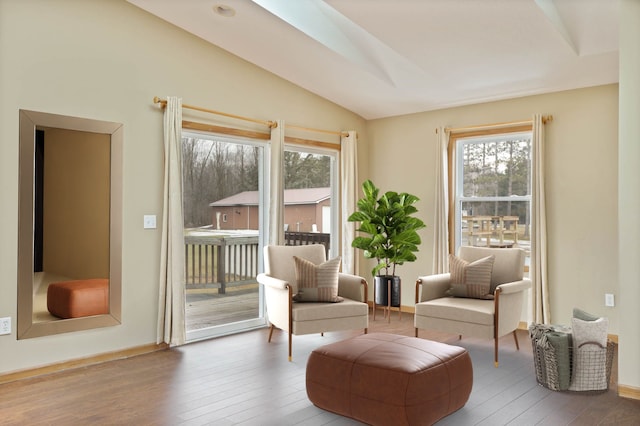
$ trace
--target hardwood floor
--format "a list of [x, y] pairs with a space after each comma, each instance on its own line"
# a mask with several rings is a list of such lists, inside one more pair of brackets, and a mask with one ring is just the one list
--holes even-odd
[[[318, 409], [308, 400], [305, 389], [305, 368], [308, 355], [315, 347], [361, 334], [357, 331], [327, 333], [323, 335], [294, 336], [292, 362], [287, 361], [287, 339], [284, 333], [276, 332], [271, 343], [267, 343], [267, 328], [246, 333], [199, 342], [172, 349], [0, 385], [0, 425], [303, 425], [357, 425], [361, 423]], [[420, 336], [465, 347], [470, 352], [474, 369], [474, 387], [465, 407], [440, 421], [437, 425], [640, 425], [640, 402], [617, 397], [614, 383], [608, 392], [595, 395], [554, 392], [536, 384], [529, 338], [524, 330], [519, 332], [521, 350], [516, 352], [511, 335], [501, 340], [500, 368], [493, 368], [492, 342], [472, 338], [460, 340], [456, 337], [420, 331]], [[413, 317], [404, 313], [400, 322], [395, 311], [389, 325], [379, 311], [375, 322], [371, 320], [369, 331], [413, 335]]]

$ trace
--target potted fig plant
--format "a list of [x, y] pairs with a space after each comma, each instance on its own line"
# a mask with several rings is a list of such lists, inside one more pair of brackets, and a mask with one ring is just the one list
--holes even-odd
[[[349, 216], [348, 221], [353, 222], [359, 222], [359, 226], [356, 230], [361, 234], [352, 241], [352, 247], [364, 250], [364, 258], [376, 259], [376, 263], [372, 271], [374, 278], [374, 304], [387, 306], [400, 307], [400, 277], [396, 276], [396, 266], [415, 261], [421, 239], [417, 231], [426, 226], [423, 221], [413, 215], [418, 211], [414, 205], [420, 198], [407, 193], [399, 193], [391, 191], [379, 195], [380, 191], [371, 180], [366, 180], [362, 186], [364, 197], [357, 201], [357, 211]], [[387, 288], [389, 280], [391, 280], [391, 300], [389, 303]]]

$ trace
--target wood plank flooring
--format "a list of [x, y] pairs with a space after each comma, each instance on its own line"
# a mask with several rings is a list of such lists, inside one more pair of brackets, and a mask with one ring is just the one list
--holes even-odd
[[[190, 344], [177, 348], [0, 385], [0, 425], [261, 425], [360, 425], [356, 421], [327, 412], [312, 405], [305, 392], [305, 366], [309, 354], [315, 347], [361, 334], [357, 331], [327, 333], [323, 335], [294, 336], [292, 362], [287, 361], [287, 339], [284, 333], [276, 332], [271, 343], [267, 343], [267, 328]], [[474, 386], [469, 400], [463, 408], [440, 421], [437, 425], [640, 425], [640, 402], [617, 397], [614, 383], [608, 392], [595, 395], [554, 392], [536, 384], [529, 338], [524, 330], [519, 332], [521, 351], [516, 351], [511, 335], [501, 339], [500, 368], [493, 368], [492, 342], [473, 338], [459, 340], [455, 336], [420, 332], [420, 337], [459, 345], [469, 350], [474, 366]], [[371, 320], [369, 331], [413, 335], [413, 317], [403, 313], [401, 322], [395, 312], [389, 325], [379, 314], [375, 322]]]

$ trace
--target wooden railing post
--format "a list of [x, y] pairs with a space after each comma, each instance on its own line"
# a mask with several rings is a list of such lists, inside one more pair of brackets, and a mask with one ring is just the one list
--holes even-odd
[[218, 292], [220, 294], [226, 294], [226, 281], [225, 277], [226, 271], [226, 246], [224, 241], [218, 248], [217, 265], [217, 280], [220, 285]]

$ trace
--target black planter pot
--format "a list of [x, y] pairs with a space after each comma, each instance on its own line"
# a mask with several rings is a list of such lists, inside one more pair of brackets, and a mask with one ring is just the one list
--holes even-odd
[[[400, 290], [401, 280], [399, 276], [394, 276], [385, 275], [381, 276], [375, 276], [374, 279], [375, 292], [374, 299], [375, 304], [394, 307], [400, 307]], [[391, 302], [389, 306], [388, 300], [389, 282], [391, 289]]]

